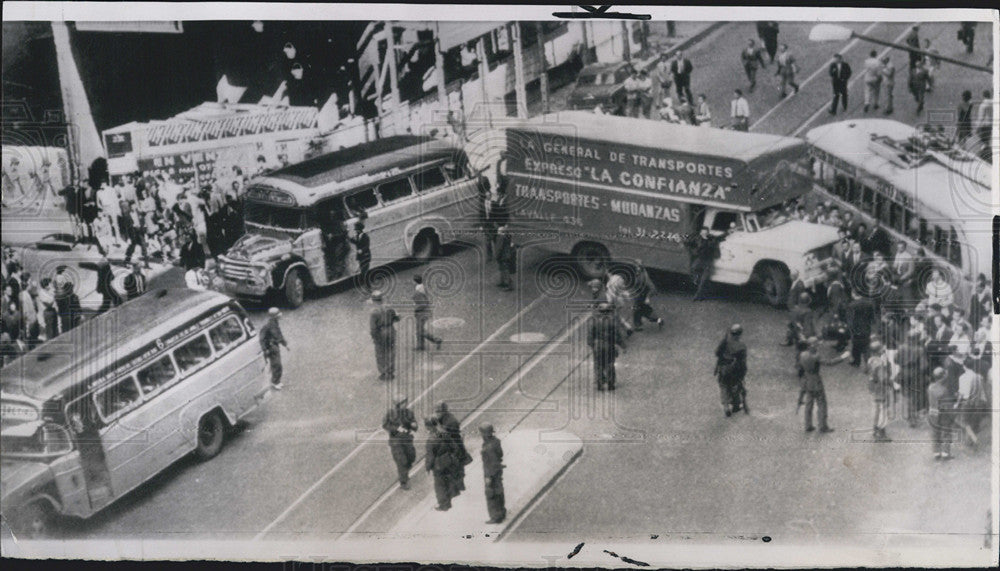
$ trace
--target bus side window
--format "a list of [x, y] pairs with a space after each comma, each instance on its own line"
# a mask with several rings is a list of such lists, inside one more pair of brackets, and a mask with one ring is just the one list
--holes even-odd
[[413, 190], [410, 184], [408, 176], [407, 177], [384, 183], [379, 186], [378, 191], [383, 203], [390, 204], [394, 202], [408, 197], [413, 194]]
[[947, 258], [948, 244], [944, 231], [939, 226], [934, 226], [934, 240], [933, 249], [935, 253], [943, 257]]
[[354, 212], [361, 212], [378, 206], [379, 202], [377, 197], [373, 188], [368, 188], [346, 197], [346, 204], [349, 209]]
[[889, 225], [890, 213], [890, 202], [879, 192], [875, 191], [875, 211], [874, 216], [884, 224]]
[[209, 336], [216, 353], [220, 355], [237, 345], [239, 341], [243, 339], [243, 329], [238, 320], [235, 316], [231, 316], [209, 330]]
[[890, 202], [888, 220], [888, 225], [893, 229], [899, 232], [905, 232], [903, 213], [903, 209], [900, 205]]
[[962, 244], [959, 242], [957, 233], [954, 227], [950, 227], [950, 236], [949, 259], [955, 266], [961, 269], [962, 267]]
[[186, 373], [193, 371], [208, 362], [212, 356], [212, 350], [206, 337], [202, 334], [175, 349], [174, 354], [174, 358], [181, 372]]
[[176, 372], [172, 362], [168, 356], [164, 356], [151, 364], [139, 370], [136, 374], [137, 379], [143, 391], [147, 395], [153, 393], [166, 386], [177, 378]]
[[874, 215], [875, 209], [875, 193], [869, 186], [861, 186], [862, 194], [862, 210], [869, 215]]
[[94, 393], [94, 397], [98, 412], [104, 422], [108, 422], [120, 414], [137, 404], [141, 399], [141, 392], [134, 378], [131, 375], [117, 381], [109, 386]]
[[928, 246], [932, 236], [928, 226], [928, 223], [926, 219], [920, 218], [919, 221], [919, 242], [924, 246]]
[[843, 199], [848, 200], [849, 196], [849, 189], [850, 183], [848, 178], [843, 175], [836, 175], [834, 183], [834, 194]]
[[444, 175], [439, 166], [434, 166], [423, 170], [413, 175], [413, 181], [418, 193], [422, 193], [439, 187], [447, 184], [447, 180]]

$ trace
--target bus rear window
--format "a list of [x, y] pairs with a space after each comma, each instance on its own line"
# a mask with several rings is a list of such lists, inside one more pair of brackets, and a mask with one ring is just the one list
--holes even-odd
[[132, 376], [128, 376], [103, 389], [96, 392], [94, 396], [98, 412], [105, 421], [109, 420], [135, 405], [141, 400], [141, 393], [138, 385]]

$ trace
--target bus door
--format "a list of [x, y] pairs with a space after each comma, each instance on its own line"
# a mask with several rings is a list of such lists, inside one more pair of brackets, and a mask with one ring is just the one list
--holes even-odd
[[[319, 247], [312, 251], [307, 251], [304, 256], [316, 283], [330, 283], [347, 274], [349, 267], [348, 258], [351, 252], [351, 248], [348, 239], [347, 215], [342, 197], [333, 197], [320, 202], [314, 208], [313, 214], [316, 218], [320, 233]], [[325, 276], [325, 280], [316, 279], [316, 276]]]
[[[62, 506], [62, 514], [81, 517], [89, 516], [94, 510], [91, 504], [83, 460], [81, 452], [77, 449], [56, 459], [50, 464]], [[70, 432], [64, 430], [68, 437]]]
[[[100, 421], [90, 393], [75, 400], [66, 407], [66, 414], [79, 455], [83, 483], [86, 487], [90, 510], [96, 511], [111, 502], [114, 498], [110, 474], [100, 432]], [[66, 470], [66, 476], [72, 482], [74, 470]]]
[[[356, 237], [355, 225], [359, 222], [364, 223], [365, 231], [369, 236], [371, 249], [375, 248], [376, 241], [373, 233], [373, 221], [368, 217], [369, 211], [378, 211], [380, 204], [373, 186], [354, 190], [344, 198], [347, 213], [350, 217], [346, 220], [346, 226], [351, 239]], [[347, 259], [347, 267], [348, 275], [356, 275], [359, 271], [360, 267], [357, 261], [357, 249], [351, 242]], [[373, 251], [373, 260], [375, 259]]]

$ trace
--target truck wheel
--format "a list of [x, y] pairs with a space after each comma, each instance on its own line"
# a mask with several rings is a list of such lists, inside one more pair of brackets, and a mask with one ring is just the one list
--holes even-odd
[[424, 230], [419, 233], [414, 240], [413, 249], [413, 258], [419, 261], [426, 261], [432, 258], [438, 254], [439, 246], [439, 240], [436, 233], [432, 230]]
[[286, 278], [283, 290], [285, 300], [288, 306], [293, 309], [299, 307], [304, 302], [305, 289], [305, 285], [301, 275], [301, 271], [297, 269], [289, 273]]
[[761, 284], [762, 290], [769, 304], [775, 307], [782, 307], [786, 304], [790, 283], [789, 275], [786, 269], [779, 265], [771, 264], [762, 269]]
[[591, 279], [602, 278], [610, 260], [610, 254], [605, 246], [597, 243], [588, 242], [578, 245], [574, 250], [573, 255], [576, 259], [579, 270], [586, 279]]
[[56, 513], [52, 506], [46, 501], [38, 500], [29, 504], [14, 517], [10, 523], [13, 534], [19, 538], [42, 539], [51, 538], [56, 535], [55, 523], [56, 519]]
[[219, 412], [214, 411], [203, 416], [199, 422], [197, 437], [197, 444], [196, 453], [200, 459], [205, 460], [209, 459], [217, 455], [221, 451], [224, 439], [225, 425]]

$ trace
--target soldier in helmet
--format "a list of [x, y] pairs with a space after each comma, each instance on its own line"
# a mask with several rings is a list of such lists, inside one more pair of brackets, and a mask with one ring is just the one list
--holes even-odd
[[483, 439], [481, 453], [485, 482], [485, 493], [488, 511], [490, 519], [485, 523], [492, 524], [502, 523], [506, 516], [504, 492], [502, 480], [503, 470], [503, 451], [499, 439], [495, 436], [493, 424], [485, 423], [478, 428]]
[[452, 497], [457, 496], [465, 489], [464, 481], [465, 471], [465, 466], [472, 462], [472, 458], [465, 447], [462, 435], [460, 422], [449, 410], [446, 402], [442, 401], [435, 406], [435, 411], [439, 429], [450, 444], [456, 461], [453, 474], [449, 481], [452, 491]]
[[425, 425], [428, 429], [429, 435], [426, 445], [425, 464], [427, 471], [431, 472], [433, 476], [435, 494], [437, 502], [436, 511], [446, 511], [451, 508], [451, 500], [454, 496], [453, 491], [453, 486], [451, 482], [455, 469], [456, 462], [452, 447], [447, 437], [440, 428], [437, 418], [431, 417], [425, 419]]
[[272, 375], [272, 384], [275, 389], [280, 390], [283, 386], [281, 379], [283, 369], [282, 368], [280, 349], [281, 344], [288, 350], [288, 345], [281, 331], [279, 324], [279, 320], [281, 313], [279, 309], [275, 307], [271, 307], [268, 312], [269, 316], [268, 320], [259, 333], [259, 339], [264, 355], [270, 366]]
[[403, 490], [409, 490], [409, 471], [413, 464], [416, 454], [413, 442], [414, 438], [412, 433], [419, 429], [413, 413], [407, 406], [408, 398], [399, 396], [394, 402], [394, 406], [385, 415], [382, 426], [389, 436], [389, 448], [397, 469], [400, 486]]
[[625, 337], [622, 331], [619, 321], [615, 318], [611, 304], [602, 301], [597, 308], [597, 312], [589, 318], [587, 343], [592, 351], [594, 370], [597, 383], [597, 391], [615, 390], [616, 379], [615, 370], [615, 362], [618, 355], [618, 346], [625, 352]]
[[817, 417], [820, 433], [831, 433], [833, 429], [828, 426], [827, 417], [827, 404], [824, 386], [820, 373], [820, 366], [829, 362], [821, 360], [818, 353], [819, 341], [818, 337], [811, 337], [806, 341], [807, 349], [800, 354], [798, 363], [802, 384], [799, 402], [800, 406], [804, 399], [806, 408], [805, 415], [805, 432], [811, 432], [815, 430], [812, 420], [813, 404], [817, 405]]
[[743, 382], [747, 369], [746, 363], [747, 349], [741, 338], [743, 330], [741, 325], [735, 323], [727, 333], [726, 337], [721, 341], [716, 350], [717, 363], [715, 369], [720, 389], [721, 402], [725, 415], [728, 417], [742, 408], [746, 414], [750, 414], [746, 401], [746, 391]]
[[816, 335], [815, 318], [813, 311], [811, 308], [812, 298], [808, 293], [803, 292], [798, 296], [796, 305], [791, 309], [792, 318], [789, 324], [785, 345], [796, 345], [799, 340], [807, 339]]
[[396, 336], [395, 323], [400, 320], [394, 309], [384, 306], [382, 292], [376, 291], [371, 294], [371, 299], [375, 306], [370, 315], [370, 334], [373, 341], [380, 380], [390, 381], [394, 378], [396, 345]]

